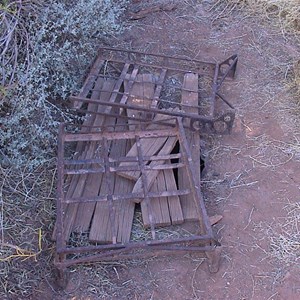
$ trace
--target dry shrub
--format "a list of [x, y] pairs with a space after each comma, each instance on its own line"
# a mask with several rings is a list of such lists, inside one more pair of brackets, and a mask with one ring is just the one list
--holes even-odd
[[[279, 28], [284, 37], [288, 37], [300, 42], [300, 0], [230, 0], [222, 1], [218, 0], [212, 7], [212, 9], [222, 11], [218, 13], [218, 17], [227, 16], [231, 14], [235, 10], [239, 10], [245, 15], [257, 18]], [[290, 75], [288, 78], [288, 87], [295, 98], [297, 106], [300, 106], [300, 60], [291, 61]]]
[[300, 108], [300, 60], [296, 61], [293, 66], [292, 77], [290, 85], [292, 89], [292, 91], [295, 96], [296, 103], [299, 108]]
[[222, 14], [218, 16], [227, 15], [230, 11], [230, 13], [235, 9], [239, 9], [245, 14], [251, 16], [260, 17], [264, 20], [269, 21], [276, 25], [280, 26], [281, 30], [283, 34], [293, 34], [298, 35], [300, 32], [300, 0], [227, 0], [223, 1], [219, 0], [211, 7], [211, 10], [216, 9], [222, 11]]
[[284, 224], [281, 225], [281, 229], [282, 233], [278, 234], [271, 235], [271, 242], [272, 256], [280, 261], [282, 261], [288, 264], [295, 263], [299, 262], [300, 254], [300, 234], [299, 230], [300, 218], [300, 201], [293, 203], [288, 203], [285, 208], [287, 211], [287, 216], [284, 221]]

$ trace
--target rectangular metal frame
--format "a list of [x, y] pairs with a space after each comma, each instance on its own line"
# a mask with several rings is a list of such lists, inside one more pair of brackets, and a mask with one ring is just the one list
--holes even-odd
[[[79, 95], [70, 97], [77, 111], [94, 114], [95, 112], [80, 109], [84, 103], [95, 103], [112, 108], [118, 108], [120, 113], [124, 109], [128, 109], [145, 112], [151, 114], [164, 114], [183, 118], [183, 123], [188, 125], [192, 131], [197, 130], [202, 132], [221, 134], [230, 134], [233, 125], [235, 116], [235, 109], [220, 91], [222, 84], [226, 78], [234, 78], [238, 60], [237, 54], [232, 56], [220, 63], [212, 63], [178, 57], [139, 52], [137, 51], [114, 48], [102, 47], [99, 51], [99, 55]], [[138, 105], [127, 104], [127, 102], [134, 84], [137, 80], [138, 73], [145, 67], [150, 68], [159, 73], [153, 98], [144, 97], [143, 100], [153, 103], [163, 103], [170, 104], [170, 101], [164, 100], [160, 95], [163, 87], [166, 83], [166, 78], [170, 73], [185, 74], [190, 72], [198, 74], [200, 76], [208, 76], [212, 78], [212, 81], [209, 93], [210, 102], [209, 115], [205, 116], [195, 113], [186, 113], [184, 108], [194, 108], [197, 112], [201, 107], [172, 102], [179, 110], [172, 112], [157, 108], [152, 105], [145, 107]], [[115, 88], [112, 92], [111, 98], [109, 102], [90, 99], [91, 91], [96, 91], [93, 86], [98, 77], [106, 79], [117, 79], [118, 81]], [[216, 101], [218, 98], [226, 107], [220, 112], [216, 113]], [[115, 77], [107, 72], [108, 66], [113, 68], [120, 74]], [[183, 91], [190, 92], [200, 92], [202, 91], [187, 89], [180, 86], [176, 88], [181, 92]], [[126, 80], [128, 83], [128, 87], [126, 91], [121, 89], [122, 85]], [[110, 109], [98, 114], [112, 116]], [[117, 112], [113, 116], [131, 119], [130, 117], [122, 116]], [[120, 103], [116, 103], [115, 99], [121, 97]], [[132, 71], [129, 77], [127, 73], [131, 67]], [[136, 118], [134, 119], [142, 122], [145, 120]], [[122, 66], [119, 70], [115, 65]], [[105, 92], [104, 88], [100, 92]]]
[[[65, 124], [60, 124], [58, 147], [58, 188], [57, 211], [56, 242], [56, 252], [55, 265], [61, 270], [74, 264], [101, 260], [119, 259], [121, 254], [123, 258], [131, 258], [136, 257], [136, 254], [128, 252], [138, 249], [150, 250], [151, 251], [162, 250], [170, 252], [183, 251], [213, 251], [218, 244], [213, 233], [200, 190], [200, 186], [195, 181], [192, 171], [192, 166], [191, 155], [185, 135], [183, 126], [180, 118], [176, 118], [176, 125], [166, 129], [156, 130], [114, 131], [112, 132], [106, 131], [90, 133], [67, 133]], [[137, 198], [140, 198], [147, 203], [149, 210], [149, 219], [151, 224], [152, 240], [124, 243], [117, 243], [115, 238], [113, 238], [113, 243], [108, 245], [93, 245], [82, 247], [73, 247], [67, 246], [63, 233], [64, 229], [64, 208], [65, 204], [69, 203], [106, 201], [110, 202], [111, 209], [109, 213], [113, 225], [114, 221], [113, 205], [115, 201], [132, 201]], [[198, 212], [199, 220], [199, 224], [204, 233], [200, 235], [195, 235], [188, 237], [169, 239], [156, 239], [155, 230], [155, 226], [152, 221], [151, 212], [151, 199], [155, 197], [164, 197], [174, 195], [189, 194], [193, 197]], [[68, 165], [79, 166], [86, 163], [96, 163], [101, 166], [96, 172], [105, 173], [108, 194], [96, 197], [90, 199], [81, 197], [76, 199], [70, 199], [65, 197], [64, 188], [63, 189], [66, 175], [74, 174], [66, 170]], [[181, 158], [182, 162], [181, 167], [185, 167], [189, 182], [189, 190], [183, 190], [159, 192], [155, 193], [149, 191], [145, 174], [150, 168], [145, 164], [150, 158], [156, 160], [164, 160], [174, 158]], [[142, 180], [143, 192], [138, 194], [113, 195], [109, 182], [110, 175], [114, 172], [128, 170], [140, 170]], [[117, 162], [128, 161], [133, 161], [138, 163], [138, 167], [115, 167], [116, 160], [110, 160], [108, 156], [107, 142], [111, 140], [117, 140], [120, 139], [135, 139], [138, 151], [138, 155], [136, 159], [124, 158], [120, 158]], [[140, 144], [140, 140], [144, 138], [161, 137], [167, 137], [176, 136], [180, 144], [180, 153], [153, 157], [144, 157]], [[103, 157], [97, 160], [81, 160], [71, 159], [65, 160], [64, 155], [64, 149], [67, 142], [82, 142], [84, 141], [95, 141], [102, 142], [104, 148]], [[160, 165], [157, 169], [177, 168], [179, 164], [166, 164]], [[73, 259], [68, 259], [67, 254], [78, 254], [78, 253], [86, 255], [81, 258]], [[91, 172], [95, 172], [94, 168], [86, 168], [80, 170], [85, 174]], [[190, 242], [198, 242], [201, 244], [197, 246], [186, 245]], [[81, 174], [77, 168], [76, 174]]]

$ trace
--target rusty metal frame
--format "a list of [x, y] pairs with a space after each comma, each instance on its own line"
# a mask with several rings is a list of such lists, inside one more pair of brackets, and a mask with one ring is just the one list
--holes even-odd
[[[237, 55], [232, 56], [220, 63], [213, 63], [179, 57], [154, 54], [115, 48], [103, 47], [99, 49], [99, 55], [79, 95], [69, 97], [73, 101], [75, 109], [84, 113], [97, 113], [86, 110], [79, 110], [84, 103], [95, 103], [112, 108], [117, 108], [119, 112], [112, 114], [109, 108], [102, 112], [97, 112], [99, 114], [118, 117], [131, 118], [120, 114], [124, 109], [128, 109], [145, 112], [149, 114], [163, 114], [183, 118], [185, 126], [189, 126], [191, 130], [219, 134], [229, 134], [232, 129], [235, 117], [235, 110], [232, 104], [222, 95], [220, 90], [225, 79], [229, 78], [233, 79], [235, 75], [238, 59]], [[180, 109], [172, 112], [160, 109], [151, 104], [149, 108], [136, 105], [128, 104], [127, 101], [138, 73], [143, 67], [154, 68], [159, 74], [156, 84], [156, 89], [153, 98], [149, 99], [145, 97], [142, 99], [154, 103], [160, 102], [161, 103], [169, 102], [160, 97], [162, 88], [165, 83], [166, 76], [171, 72], [176, 72], [182, 74], [190, 72], [196, 73], [199, 76], [208, 76], [212, 78], [210, 97], [210, 107], [208, 116], [199, 115], [199, 113], [185, 113], [185, 108], [194, 108], [195, 111], [199, 111], [200, 106], [185, 105], [181, 103], [171, 103]], [[94, 81], [100, 77], [106, 79], [112, 78], [118, 80], [116, 86], [112, 92], [111, 98], [109, 102], [90, 99], [89, 94], [92, 91], [98, 91], [93, 88]], [[109, 65], [116, 69], [115, 63], [122, 65], [123, 69], [119, 71], [119, 76], [115, 77], [107, 73], [107, 66]], [[225, 104], [225, 109], [220, 112], [216, 113], [216, 100], [219, 99]], [[128, 91], [121, 90], [122, 84], [126, 79], [128, 83]], [[179, 91], [194, 92], [194, 90], [178, 87]], [[126, 77], [129, 67], [133, 68], [131, 75]], [[119, 103], [114, 102], [118, 96], [122, 98]], [[142, 122], [146, 120], [139, 119], [138, 121]], [[106, 90], [100, 90], [102, 93]]]
[[[62, 278], [67, 267], [80, 263], [87, 263], [98, 261], [128, 258], [133, 258], [141, 255], [133, 252], [138, 249], [146, 250], [142, 255], [146, 255], [149, 251], [153, 254], [154, 251], [173, 253], [191, 251], [214, 251], [219, 244], [215, 238], [209, 220], [199, 186], [195, 181], [192, 171], [192, 162], [189, 148], [184, 131], [181, 118], [177, 117], [174, 125], [166, 129], [150, 130], [118, 131], [106, 131], [102, 127], [100, 132], [86, 133], [70, 133], [66, 131], [66, 124], [61, 124], [59, 129], [58, 150], [58, 183], [56, 237], [56, 250], [55, 265], [58, 269]], [[132, 201], [137, 198], [144, 199], [149, 207], [149, 218], [151, 226], [152, 240], [141, 241], [137, 242], [119, 243], [118, 244], [115, 237], [112, 244], [73, 247], [67, 246], [64, 236], [64, 206], [68, 203], [78, 203], [104, 201], [110, 201], [111, 208], [109, 212], [112, 226], [114, 222], [114, 216], [113, 209], [114, 201]], [[172, 195], [182, 195], [188, 193], [192, 195], [196, 206], [199, 218], [199, 224], [203, 234], [186, 237], [170, 239], [156, 239], [155, 230], [155, 226], [151, 217], [151, 199], [155, 197], [164, 197]], [[180, 167], [184, 167], [189, 181], [189, 188], [184, 190], [170, 191], [153, 193], [149, 192], [145, 172], [150, 168], [144, 163], [150, 159], [155, 160], [168, 160], [172, 158], [181, 158], [182, 162], [175, 164], [162, 164], [156, 167], [156, 169], [163, 169]], [[105, 183], [108, 187], [108, 194], [97, 197], [89, 198], [84, 197], [76, 198], [66, 198], [64, 191], [64, 183], [67, 175], [82, 174], [86, 174], [92, 172], [104, 173], [107, 179]], [[143, 192], [139, 193], [124, 195], [113, 195], [112, 190], [109, 186], [110, 182], [109, 175], [120, 170], [134, 170], [132, 169], [141, 171]], [[140, 139], [144, 138], [159, 137], [169, 137], [176, 136], [180, 144], [180, 153], [160, 156], [144, 156], [140, 146]], [[68, 142], [85, 142], [95, 141], [102, 142], [104, 146], [103, 156], [99, 159], [81, 160], [64, 158], [65, 147]], [[135, 139], [138, 151], [138, 155], [134, 158], [125, 157], [117, 160], [108, 158], [108, 141], [119, 139]], [[68, 171], [69, 166], [80, 166], [87, 163], [101, 165], [98, 169], [91, 168], [79, 169], [74, 169], [73, 173]], [[137, 167], [116, 167], [115, 162], [132, 161], [139, 163]], [[67, 258], [71, 254], [83, 254], [83, 256], [78, 258]], [[196, 245], [189, 245], [196, 242], [199, 243]]]
[[[222, 134], [227, 134], [231, 132], [235, 116], [235, 110], [233, 106], [221, 93], [221, 88], [225, 79], [234, 79], [238, 60], [237, 54], [232, 56], [220, 63], [203, 62], [199, 60], [114, 48], [102, 47], [78, 95], [70, 97], [77, 112], [81, 112], [86, 115], [93, 114], [98, 114], [114, 118], [125, 118], [140, 125], [134, 130], [120, 131], [117, 124], [98, 127], [86, 125], [81, 125], [81, 131], [75, 133], [68, 128], [76, 125], [61, 124], [59, 129], [58, 144], [57, 222], [55, 231], [56, 247], [56, 253], [54, 263], [58, 270], [58, 276], [64, 283], [66, 269], [75, 264], [118, 259], [133, 258], [162, 253], [178, 253], [190, 251], [202, 251], [206, 253], [213, 271], [217, 271], [220, 254], [216, 249], [220, 249], [220, 245], [213, 234], [200, 189], [200, 185], [193, 176], [191, 155], [184, 129], [186, 127], [193, 131]], [[64, 234], [64, 209], [67, 204], [78, 203], [95, 203], [99, 201], [107, 201], [109, 205], [109, 214], [111, 222], [113, 236], [111, 244], [92, 244], [76, 247], [67, 245]], [[186, 237], [170, 239], [157, 239], [154, 224], [151, 215], [151, 198], [162, 197], [191, 194], [195, 202], [201, 234], [197, 234]], [[208, 115], [201, 115], [199, 112], [201, 105], [194, 106], [171, 102], [178, 108], [172, 110], [156, 108], [158, 103], [170, 103], [161, 97], [162, 91], [170, 74], [179, 74], [183, 75], [190, 72], [198, 74], [198, 78], [207, 76], [212, 80], [208, 96], [210, 105]], [[117, 242], [114, 221], [115, 214], [114, 205], [115, 201], [145, 201], [148, 209], [152, 240], [122, 243]], [[160, 169], [185, 168], [189, 184], [188, 188], [159, 192], [150, 192], [145, 174], [153, 168], [145, 162], [156, 160], [166, 162], [155, 166], [156, 170]], [[64, 190], [65, 179], [69, 177], [94, 173], [102, 173], [104, 182], [107, 187], [108, 194], [95, 197], [66, 197]], [[154, 97], [144, 100], [152, 102], [146, 107], [127, 103], [139, 71], [146, 69], [155, 70], [156, 75]], [[113, 194], [110, 184], [113, 171], [141, 171], [142, 191], [135, 193], [119, 195]], [[144, 156], [139, 141], [144, 138], [176, 136], [181, 147], [178, 154]], [[99, 158], [79, 159], [74, 156], [71, 160], [64, 157], [66, 144], [71, 142], [84, 143], [93, 141], [102, 143], [103, 155]], [[120, 139], [135, 139], [138, 153], [136, 157], [124, 157], [113, 159], [107, 155], [110, 141]], [[95, 83], [100, 78], [105, 80], [112, 79], [116, 82], [112, 90], [97, 89]], [[109, 101], [92, 100], [91, 92], [109, 92]], [[146, 118], [128, 116], [123, 113], [127, 110], [142, 112]], [[96, 104], [103, 107], [95, 112], [85, 108], [84, 104]], [[201, 95], [201, 89], [191, 90], [183, 87], [183, 81], [177, 90], [188, 92], [196, 92]], [[156, 122], [161, 125], [161, 129], [150, 130], [146, 129], [148, 124]], [[159, 121], [152, 118], [160, 114], [170, 117]], [[217, 99], [226, 107], [219, 112], [217, 110]], [[192, 108], [199, 113], [185, 113], [185, 108]], [[123, 162], [135, 162], [135, 165], [119, 166]], [[172, 159], [179, 159], [179, 163], [166, 163]], [[108, 65], [116, 74], [107, 72]], [[127, 90], [123, 87], [126, 80]], [[174, 122], [168, 122], [171, 118]]]

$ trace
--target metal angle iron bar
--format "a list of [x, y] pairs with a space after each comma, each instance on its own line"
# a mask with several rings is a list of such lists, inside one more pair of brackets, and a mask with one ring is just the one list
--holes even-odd
[[[101, 167], [103, 168], [94, 168], [76, 169], [66, 170], [65, 169], [64, 174], [72, 175], [91, 174], [96, 174], [105, 173], [106, 171], [105, 167]], [[172, 163], [170, 164], [164, 164], [152, 166], [150, 165], [146, 165], [145, 168], [146, 171], [151, 170], [159, 170], [176, 169], [184, 167], [184, 164], [180, 163]], [[136, 171], [140, 171], [139, 166], [134, 165], [132, 166], [125, 166], [113, 167], [109, 166], [109, 172], [115, 173], [118, 172]], [[145, 161], [145, 159], [142, 160]]]
[[198, 251], [207, 252], [214, 251], [216, 247], [212, 246], [194, 247], [190, 247], [191, 249], [180, 247], [175, 248], [167, 247], [160, 247], [151, 247], [151, 249], [143, 249], [146, 251], [143, 253], [136, 253], [122, 254], [128, 251], [122, 250], [115, 250], [108, 253], [94, 254], [93, 256], [89, 256], [80, 258], [74, 258], [71, 260], [61, 262], [54, 259], [54, 263], [57, 268], [61, 268], [63, 269], [74, 265], [88, 263], [107, 261], [121, 260], [143, 258], [153, 256], [163, 255], [170, 254], [184, 254], [191, 251], [195, 251], [200, 252]]
[[169, 129], [149, 130], [141, 130], [121, 132], [110, 132], [106, 131], [102, 132], [84, 133], [77, 133], [67, 134], [67, 132], [64, 136], [64, 140], [65, 142], [88, 141], [98, 141], [102, 138], [105, 138], [109, 140], [128, 139], [134, 139], [137, 134], [140, 138], [150, 138], [163, 137], [176, 136], [176, 132], [174, 135], [174, 127], [173, 127]]
[[210, 115], [213, 119], [215, 116], [215, 110], [216, 94], [218, 90], [218, 81], [219, 69], [219, 65], [217, 62], [213, 79], [212, 89], [211, 102], [210, 111]]
[[[134, 60], [130, 61], [127, 60], [126, 62], [132, 64], [138, 65], [140, 67], [159, 68], [168, 67], [166, 68], [170, 71], [180, 72], [184, 73], [185, 72], [191, 72], [192, 70], [190, 68], [184, 69], [176, 67], [177, 68], [170, 66], [164, 66], [156, 64], [151, 63], [147, 63], [143, 62], [138, 63], [135, 61]], [[211, 71], [212, 72], [206, 72], [206, 68], [197, 68], [194, 70], [192, 71], [194, 72], [203, 76], [211, 77], [212, 76], [211, 73], [213, 72], [215, 65], [214, 63], [212, 68], [210, 65]], [[109, 60], [108, 58], [107, 62], [122, 63], [124, 63], [124, 60], [119, 59]]]
[[[191, 118], [195, 118], [198, 120], [208, 121], [212, 120], [212, 118], [200, 116], [198, 114], [192, 113], [187, 113], [183, 111], [181, 112], [174, 110], [171, 111], [166, 109], [152, 108], [148, 108], [146, 107], [129, 104], [121, 103], [109, 102], [99, 100], [95, 100], [87, 98], [75, 96], [71, 96], [68, 98], [72, 101], [80, 101], [88, 103], [92, 103], [96, 104], [103, 105], [120, 108], [129, 109], [140, 111], [150, 112], [168, 115], [171, 116], [187, 117]], [[192, 106], [184, 105], [191, 108], [198, 108], [201, 106]], [[93, 113], [97, 114], [97, 111]], [[92, 113], [94, 112], [89, 112]]]
[[225, 98], [224, 96], [217, 92], [216, 95], [217, 96], [223, 101], [232, 109], [234, 110], [235, 109], [233, 105], [226, 99]]
[[195, 235], [191, 235], [193, 236], [178, 238], [172, 238], [157, 240], [151, 240], [136, 242], [131, 241], [126, 243], [108, 244], [104, 244], [85, 246], [80, 246], [76, 247], [66, 246], [64, 248], [58, 249], [57, 253], [62, 254], [74, 254], [92, 252], [114, 250], [130, 250], [142, 248], [152, 248], [153, 246], [157, 246], [177, 244], [183, 243], [194, 242], [206, 243], [217, 245], [219, 244], [217, 240], [212, 237], [208, 235], [201, 235], [203, 236]]
[[[184, 189], [180, 190], [169, 191], [157, 192], [148, 192], [148, 197], [151, 198], [165, 197], [176, 196], [186, 195], [190, 194], [190, 190], [188, 189]], [[107, 197], [105, 196], [99, 196], [95, 197], [86, 197], [66, 198], [64, 199], [64, 203], [71, 204], [69, 203], [92, 202], [96, 202], [107, 201]], [[122, 195], [116, 194], [112, 195], [112, 200], [115, 201], [132, 201], [138, 199], [142, 199], [146, 196], [145, 195], [142, 191], [141, 193], [137, 193], [123, 194]]]
[[[98, 159], [83, 159], [75, 160], [67, 159], [69, 160], [64, 159], [64, 165], [75, 165], [96, 164], [103, 164], [105, 160], [101, 159], [97, 158]], [[177, 159], [181, 157], [181, 156], [180, 152], [176, 154], [163, 155], [149, 156], [143, 156], [143, 160], [146, 161], [153, 160], [162, 160]], [[138, 158], [134, 156], [130, 156], [132, 157], [127, 157], [113, 158], [109, 157], [109, 161], [110, 163], [131, 162], [138, 162]]]
[[[180, 142], [181, 149], [183, 153], [183, 160], [185, 161], [186, 165], [187, 176], [188, 176], [193, 197], [196, 207], [198, 211], [198, 216], [202, 218], [205, 229], [208, 235], [212, 238], [214, 236], [206, 210], [203, 198], [202, 197], [200, 190], [200, 182], [198, 183], [196, 182], [192, 172], [192, 161], [190, 152], [182, 123], [181, 119], [177, 117], [178, 131], [179, 132], [178, 137]], [[200, 227], [201, 225], [202, 227], [201, 222], [199, 218], [200, 223]]]
[[[193, 62], [197, 63], [210, 65], [214, 66], [215, 64], [216, 63], [202, 61], [200, 60], [195, 59], [191, 59], [184, 57], [176, 56], [172, 56], [161, 54], [154, 53], [148, 52], [143, 52], [135, 50], [130, 50], [114, 47], [99, 47], [99, 52], [102, 51], [108, 51], [126, 53], [133, 54], [150, 56], [157, 57], [165, 59], [172, 59], [182, 61]], [[100, 55], [104, 53], [99, 53]]]
[[[210, 117], [205, 117], [195, 113], [187, 113], [183, 111], [179, 111], [173, 110], [173, 111], [150, 107], [150, 108], [139, 106], [127, 104], [117, 103], [108, 103], [104, 101], [97, 101], [86, 98], [79, 97], [75, 96], [71, 96], [70, 99], [72, 101], [80, 101], [90, 103], [94, 103], [107, 106], [121, 108], [134, 110], [147, 112], [159, 114], [170, 115], [168, 116], [179, 117], [188, 118], [194, 121], [204, 122], [208, 123], [214, 121], [214, 119]], [[108, 116], [110, 116], [109, 113]], [[102, 114], [104, 113], [99, 113]]]
[[[238, 59], [237, 55], [231, 57], [232, 61], [229, 65], [225, 72], [224, 73], [221, 78], [218, 82], [217, 90], [219, 90], [226, 77], [227, 77], [230, 72], [234, 72], [232, 73], [235, 74], [235, 71]], [[228, 59], [229, 61], [231, 60], [229, 59]], [[221, 65], [222, 67], [222, 64]]]

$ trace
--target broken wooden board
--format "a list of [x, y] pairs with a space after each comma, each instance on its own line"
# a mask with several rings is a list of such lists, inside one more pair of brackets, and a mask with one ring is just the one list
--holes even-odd
[[[181, 204], [179, 196], [168, 196], [167, 198], [168, 202], [169, 212], [171, 220], [172, 225], [181, 224], [185, 221], [184, 220]], [[169, 169], [163, 171], [164, 178], [167, 192], [168, 191], [173, 191], [178, 189], [177, 186], [173, 170]]]
[[[170, 196], [168, 197], [159, 197], [150, 199], [151, 211], [153, 218], [153, 223], [157, 226], [164, 226], [172, 224], [174, 225], [178, 224], [182, 224], [184, 221], [180, 200], [178, 196]], [[150, 189], [150, 193], [151, 192], [177, 191], [177, 187], [173, 170], [171, 169], [168, 169], [159, 171], [158, 175]], [[144, 227], [150, 227], [149, 213], [148, 208], [145, 201], [141, 201], [141, 207]]]
[[[198, 75], [193, 73], [188, 73], [184, 75], [183, 88], [184, 89], [192, 90], [189, 91], [182, 90], [182, 96], [181, 103], [195, 107], [184, 107], [185, 112], [198, 114]], [[185, 130], [187, 141], [190, 147], [192, 161], [193, 163], [193, 170], [194, 177], [199, 189], [200, 189], [200, 137], [198, 132], [193, 132], [189, 130]], [[197, 213], [196, 205], [193, 198], [189, 195], [181, 195], [180, 197], [184, 218], [186, 220], [199, 220], [199, 217]], [[182, 169], [178, 169], [178, 185], [179, 189], [184, 189], [189, 188], [189, 182], [184, 168], [180, 168]]]
[[[164, 146], [164, 150], [161, 155], [171, 154], [170, 153], [174, 147], [168, 149], [165, 144], [169, 145], [171, 144], [167, 143], [168, 137], [148, 138], [143, 138], [140, 140], [141, 146], [141, 150], [144, 156], [152, 156], [157, 154]], [[160, 129], [164, 129], [167, 125], [156, 124], [156, 122], [167, 120], [169, 121], [165, 121], [171, 124], [175, 123], [175, 119], [171, 120], [169, 116], [163, 115], [156, 115], [153, 121], [154, 123], [147, 126], [147, 130]], [[118, 172], [119, 175], [124, 177], [135, 181], [139, 178], [141, 173], [139, 169], [138, 171], [126, 171]], [[126, 157], [138, 157], [138, 152], [137, 147], [135, 142], [127, 153]], [[128, 166], [132, 167], [133, 166], [138, 168], [138, 162], [123, 162], [119, 165], [123, 167]], [[146, 164], [150, 162], [145, 161]]]
[[[130, 96], [128, 97], [127, 104], [131, 105], [140, 106], [146, 108], [150, 108], [151, 106], [155, 91], [155, 80], [152, 74], [139, 74], [136, 78], [133, 84], [130, 92]], [[144, 112], [139, 111], [130, 109], [127, 109], [127, 116], [133, 118], [141, 118], [145, 120], [151, 118], [151, 113], [150, 115]], [[128, 122], [130, 131], [139, 128], [137, 125], [138, 123], [131, 119], [129, 119]], [[124, 89], [126, 93], [128, 90], [128, 83], [125, 79], [124, 84]]]
[[[94, 214], [91, 226], [89, 237], [90, 240], [100, 243], [110, 243], [114, 240], [113, 233], [113, 226], [116, 231], [116, 242], [124, 243], [129, 242], [133, 220], [135, 205], [132, 201], [121, 200], [119, 201], [113, 201], [114, 211], [114, 224], [112, 224], [112, 218], [110, 218], [110, 209], [108, 201], [102, 201], [97, 203]], [[111, 176], [111, 185], [113, 188], [113, 194], [116, 195], [131, 193], [134, 184], [133, 182], [114, 173]], [[129, 148], [130, 140], [117, 140], [112, 142], [110, 156], [114, 158], [121, 156], [125, 156]], [[99, 195], [107, 195], [109, 191], [105, 181], [103, 180], [100, 188]], [[124, 122], [121, 118], [117, 123]]]
[[[69, 204], [64, 206], [64, 221], [63, 219], [64, 226], [64, 230], [63, 235], [66, 241], [68, 239], [72, 230], [72, 226], [73, 222], [79, 204]], [[70, 198], [74, 195], [80, 195], [77, 197], [80, 197], [87, 176], [73, 176], [69, 179], [70, 183], [67, 190], [66, 195], [67, 198]], [[85, 159], [90, 158], [92, 154], [87, 150], [94, 144], [91, 142], [86, 143], [78, 142], [76, 146], [75, 155], [75, 159]], [[82, 127], [81, 132], [86, 132], [90, 131], [90, 126], [92, 126], [96, 118], [95, 114], [89, 114], [83, 122], [84, 127]], [[99, 91], [103, 85], [104, 80], [99, 77], [95, 84], [96, 91], [92, 92], [92, 97], [96, 99], [99, 97]], [[96, 112], [98, 107], [96, 104], [90, 103], [88, 105], [88, 110], [92, 112], [94, 111]], [[53, 233], [53, 240], [55, 240], [56, 230], [56, 224]]]
[[[86, 232], [89, 228], [96, 203], [81, 203], [77, 204], [77, 210], [75, 218], [74, 217], [72, 228], [74, 232]], [[85, 197], [94, 197], [98, 195], [98, 194], [102, 179], [102, 173], [97, 174], [88, 174], [84, 177], [86, 177], [84, 186], [80, 196]], [[95, 95], [95, 100], [100, 99], [103, 101], [107, 101], [109, 100], [116, 83], [116, 81], [111, 79], [107, 80], [102, 79], [103, 81], [103, 90], [106, 92], [101, 92]], [[111, 118], [100, 115], [96, 115], [94, 121], [93, 126], [114, 125], [116, 121], [115, 118]], [[90, 144], [90, 148], [89, 150], [91, 154], [91, 158], [95, 158], [95, 153], [100, 145], [97, 141]], [[98, 112], [102, 111], [106, 108], [100, 105], [96, 107]], [[90, 131], [94, 131], [94, 129]]]
[[[150, 189], [154, 181], [157, 177], [160, 171], [159, 169], [155, 169], [154, 167], [159, 166], [165, 164], [165, 161], [161, 160], [155, 160], [150, 162], [149, 167], [150, 167], [154, 169], [145, 171], [145, 175], [147, 183], [147, 185], [146, 189]], [[165, 143], [158, 153], [157, 156], [163, 155], [167, 155], [171, 153], [178, 140], [178, 138], [173, 136], [169, 137], [168, 137]], [[138, 193], [143, 191], [143, 185], [142, 178], [143, 177], [139, 176], [135, 184], [132, 192], [134, 193]], [[139, 198], [138, 200], [137, 198], [136, 203], [140, 202]]]
[[[154, 198], [150, 198], [149, 208], [153, 217], [153, 223], [157, 226], [166, 226], [171, 224], [171, 221], [169, 212], [168, 201], [167, 197], [158, 197]], [[166, 190], [165, 180], [163, 170], [160, 170], [151, 187], [149, 192], [162, 192]], [[150, 227], [149, 212], [148, 207], [144, 199], [141, 203], [141, 209], [142, 213], [143, 223], [145, 227]]]

